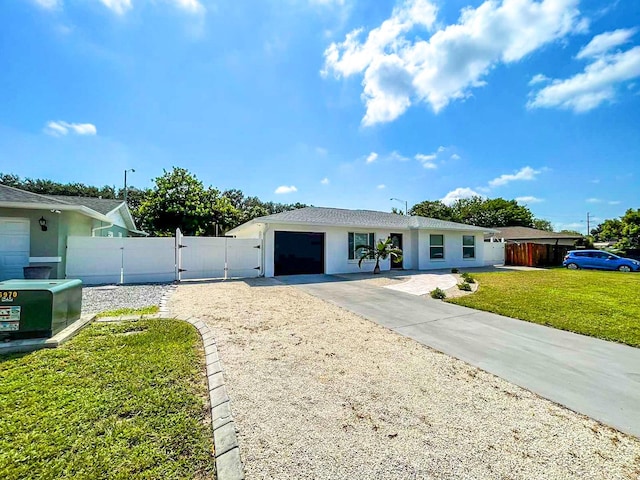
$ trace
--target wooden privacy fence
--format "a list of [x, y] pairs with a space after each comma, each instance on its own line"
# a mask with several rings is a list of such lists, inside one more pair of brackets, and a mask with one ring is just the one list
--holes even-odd
[[538, 267], [547, 266], [557, 266], [561, 265], [564, 257], [571, 247], [567, 246], [527, 243], [507, 243], [505, 250], [505, 265]]

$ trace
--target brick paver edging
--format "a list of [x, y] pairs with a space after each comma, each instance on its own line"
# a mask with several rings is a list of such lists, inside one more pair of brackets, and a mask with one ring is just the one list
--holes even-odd
[[230, 399], [227, 393], [224, 381], [222, 366], [218, 354], [216, 343], [212, 333], [207, 325], [201, 320], [195, 317], [183, 318], [172, 316], [168, 307], [168, 299], [176, 288], [172, 288], [163, 295], [160, 305], [160, 314], [165, 316], [182, 320], [194, 325], [201, 335], [204, 347], [206, 368], [208, 383], [215, 453], [216, 475], [217, 480], [244, 480], [244, 469], [241, 461], [235, 426], [230, 407]]

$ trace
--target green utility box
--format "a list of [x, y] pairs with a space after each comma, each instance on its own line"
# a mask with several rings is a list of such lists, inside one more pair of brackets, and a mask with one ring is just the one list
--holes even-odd
[[0, 283], [0, 340], [50, 337], [62, 330], [79, 318], [81, 314], [82, 294], [82, 280], [7, 280]]

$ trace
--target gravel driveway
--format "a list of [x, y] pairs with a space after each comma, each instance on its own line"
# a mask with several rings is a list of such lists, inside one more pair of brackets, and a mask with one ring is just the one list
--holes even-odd
[[470, 479], [570, 479], [632, 479], [640, 477], [640, 441], [561, 407], [454, 358], [439, 353], [294, 288], [270, 279], [179, 286], [170, 303], [173, 312], [183, 316], [197, 316], [208, 324], [216, 336], [237, 427], [242, 458], [248, 479], [429, 479], [433, 478]]
[[159, 305], [162, 295], [170, 289], [172, 284], [148, 284], [144, 285], [117, 285], [95, 286], [83, 287], [82, 293], [83, 297], [82, 302], [82, 314], [95, 314], [100, 312], [114, 310], [122, 308], [138, 308], [153, 305]]

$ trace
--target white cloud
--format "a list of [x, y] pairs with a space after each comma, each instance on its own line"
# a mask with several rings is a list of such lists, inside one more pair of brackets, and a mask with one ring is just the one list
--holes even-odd
[[539, 203], [544, 201], [543, 199], [533, 196], [522, 196], [520, 197], [516, 197], [515, 200], [520, 203], [526, 204]]
[[205, 9], [203, 5], [197, 0], [171, 0], [172, 3], [179, 8], [187, 12], [195, 14], [203, 13]]
[[386, 185], [384, 184], [380, 184], [375, 188], [380, 189], [385, 189], [386, 187]]
[[455, 153], [451, 155], [450, 159], [453, 160], [459, 160], [461, 159], [460, 155], [459, 155]]
[[409, 160], [409, 158], [402, 155], [396, 151], [392, 151], [388, 158], [388, 159], [392, 161], [394, 161], [405, 162]]
[[53, 136], [65, 136], [70, 133], [78, 135], [97, 135], [97, 130], [94, 124], [87, 123], [82, 124], [74, 123], [70, 123], [63, 121], [49, 121], [43, 130], [47, 134]]
[[313, 5], [328, 6], [344, 6], [345, 4], [345, 0], [309, 0], [309, 3]]
[[540, 83], [544, 83], [549, 81], [552, 80], [548, 77], [542, 74], [537, 74], [529, 81], [528, 85], [532, 86]]
[[636, 31], [635, 28], [604, 33], [596, 36], [578, 53], [577, 58], [582, 59], [590, 59], [591, 63], [586, 66], [584, 71], [564, 80], [556, 79], [549, 85], [536, 92], [531, 94], [531, 98], [527, 104], [527, 108], [559, 108], [572, 110], [578, 113], [589, 111], [604, 103], [614, 101], [616, 94], [616, 87], [623, 83], [640, 77], [640, 45], [622, 52], [611, 52], [612, 49], [627, 42]]
[[594, 36], [592, 40], [584, 47], [579, 52], [576, 57], [577, 59], [597, 57], [608, 52], [618, 46], [629, 42], [631, 37], [636, 33], [637, 29], [633, 28], [634, 29], [620, 29], [613, 31], [604, 33]]
[[620, 201], [608, 201], [608, 204], [611, 205], [618, 205], [622, 202]]
[[320, 147], [316, 147], [315, 150], [318, 155], [325, 156], [328, 154], [328, 150], [326, 148]]
[[57, 8], [62, 5], [62, 0], [31, 0], [39, 6], [46, 9], [53, 9]]
[[[514, 63], [544, 45], [573, 33], [585, 30], [587, 23], [581, 19], [577, 7], [579, 0], [520, 0], [486, 1], [477, 8], [464, 8], [457, 23], [435, 30], [437, 7], [428, 0], [407, 0], [393, 9], [390, 17], [365, 35], [363, 29], [354, 30], [347, 34], [343, 42], [333, 43], [324, 51], [325, 63], [321, 73], [325, 76], [332, 72], [337, 78], [363, 74], [363, 97], [367, 111], [361, 122], [366, 126], [392, 121], [402, 114], [414, 103], [428, 103], [437, 114], [452, 101], [470, 96], [472, 89], [485, 85], [485, 78], [492, 69], [501, 63]], [[427, 41], [421, 38], [425, 31], [433, 33]]]
[[595, 198], [589, 198], [585, 200], [587, 201], [585, 202], [590, 203], [601, 203], [602, 201], [601, 199]]
[[376, 161], [378, 157], [378, 154], [375, 152], [371, 152], [366, 159], [366, 163], [368, 164], [372, 163]]
[[510, 182], [515, 181], [534, 180], [537, 174], [542, 172], [539, 170], [535, 170], [527, 165], [521, 169], [513, 174], [504, 174], [490, 181], [489, 184], [490, 187], [494, 187], [504, 185]]
[[330, 180], [326, 177], [324, 178], [319, 182], [323, 185], [328, 185], [330, 182]]
[[276, 194], [286, 194], [290, 193], [297, 192], [297, 188], [293, 185], [289, 186], [283, 185], [283, 186], [276, 187], [278, 188], [273, 192]]
[[484, 196], [470, 188], [466, 187], [460, 187], [446, 194], [441, 200], [444, 204], [449, 205], [460, 199], [473, 197], [478, 196]]
[[420, 162], [424, 168], [429, 169], [436, 169], [437, 167], [435, 161], [438, 155], [434, 154], [427, 154], [429, 155], [421, 154], [416, 154], [414, 158]]
[[131, 0], [100, 0], [101, 3], [106, 7], [111, 10], [118, 15], [122, 15], [132, 8]]
[[[194, 14], [199, 14], [204, 12], [205, 8], [199, 0], [165, 0], [165, 3], [169, 3], [182, 10]], [[107, 8], [118, 15], [123, 15], [133, 8], [133, 0], [97, 0]], [[44, 8], [51, 9], [63, 6], [63, 0], [33, 0], [35, 3]]]

